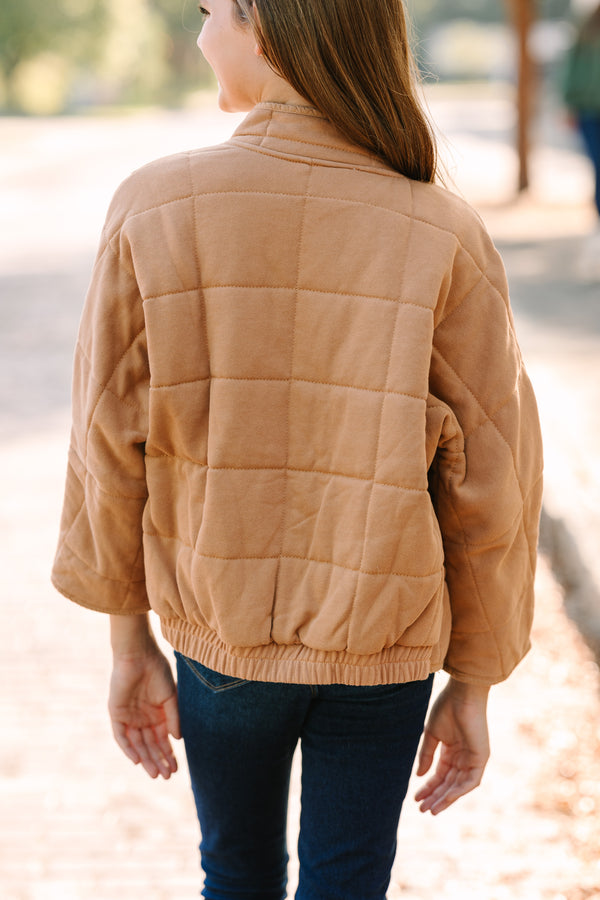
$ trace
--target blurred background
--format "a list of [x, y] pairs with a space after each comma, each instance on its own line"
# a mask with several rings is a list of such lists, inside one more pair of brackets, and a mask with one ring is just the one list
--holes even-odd
[[[110, 664], [107, 621], [60, 598], [48, 584], [60, 513], [68, 441], [71, 362], [80, 314], [106, 209], [117, 184], [135, 168], [158, 156], [225, 140], [241, 117], [218, 112], [212, 75], [195, 46], [200, 18], [193, 0], [2, 0], [0, 7], [0, 629], [4, 637], [0, 663], [0, 897], [7, 900], [185, 900], [198, 895], [197, 829], [181, 747], [176, 750], [183, 770], [168, 783], [154, 783], [125, 760], [113, 742], [105, 709]], [[592, 167], [563, 98], [565, 65], [582, 18], [598, 4], [588, 0], [407, 0], [426, 102], [437, 131], [446, 183], [477, 207], [505, 260], [520, 343], [538, 398], [546, 448], [546, 483], [533, 650], [511, 679], [491, 692], [492, 757], [483, 787], [438, 820], [424, 819], [408, 800], [389, 900], [587, 900], [600, 897], [600, 422], [600, 265]], [[291, 887], [294, 883], [299, 787], [296, 769], [291, 800]]]
[[[196, 51], [193, 36], [199, 27], [199, 17], [194, 0], [55, 0], [42, 4], [29, 0], [5, 0], [0, 11], [0, 109], [5, 113], [48, 115], [102, 111], [110, 107], [142, 104], [184, 106], [196, 92], [211, 85], [211, 73]], [[518, 1], [496, 2], [489, 0], [408, 0], [407, 6], [414, 23], [418, 58], [429, 80], [446, 81], [515, 83], [516, 65], [514, 18], [519, 21]], [[542, 0], [522, 5], [534, 15], [529, 44], [539, 74], [551, 88], [565, 52], [574, 37], [574, 19], [594, 4], [583, 0]]]

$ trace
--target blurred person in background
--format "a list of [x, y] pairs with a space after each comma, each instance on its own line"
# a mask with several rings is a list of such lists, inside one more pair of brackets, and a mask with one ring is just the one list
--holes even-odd
[[600, 4], [584, 21], [579, 30], [575, 41], [567, 58], [564, 86], [565, 103], [571, 112], [575, 124], [579, 129], [585, 148], [594, 168], [595, 184], [595, 203], [598, 216], [595, 229], [587, 240], [578, 263], [578, 272], [581, 277], [587, 279], [600, 280]]
[[[227, 143], [158, 160], [131, 175], [111, 203], [80, 327], [73, 389], [74, 419], [61, 532], [53, 573], [55, 587], [75, 602], [110, 615], [113, 662], [109, 707], [115, 738], [128, 758], [154, 776], [170, 777], [177, 767], [169, 736], [183, 736], [202, 837], [201, 854], [207, 900], [282, 900], [286, 895], [286, 821], [291, 763], [298, 742], [303, 750], [298, 900], [384, 900], [394, 859], [399, 818], [420, 739], [418, 774], [432, 773], [416, 795], [422, 811], [438, 814], [480, 783], [489, 755], [486, 703], [490, 686], [506, 678], [529, 649], [541, 484], [541, 447], [536, 405], [516, 340], [502, 261], [476, 212], [437, 184], [435, 144], [418, 100], [402, 0], [205, 0], [199, 46], [217, 75], [220, 107], [249, 114]], [[151, 631], [148, 610], [153, 609], [177, 658], [177, 685]], [[425, 722], [434, 672], [444, 668], [450, 676]]]

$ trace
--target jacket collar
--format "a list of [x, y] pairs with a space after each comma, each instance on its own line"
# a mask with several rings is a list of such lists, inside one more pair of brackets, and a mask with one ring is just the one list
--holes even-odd
[[311, 107], [271, 103], [259, 103], [248, 115], [238, 127], [231, 138], [232, 143], [247, 145], [259, 151], [306, 160], [318, 160], [341, 163], [349, 166], [390, 171], [383, 161], [374, 154], [352, 143], [339, 132], [334, 125], [317, 110]]

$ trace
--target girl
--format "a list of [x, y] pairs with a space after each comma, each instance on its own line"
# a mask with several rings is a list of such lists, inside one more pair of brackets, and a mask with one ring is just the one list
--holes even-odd
[[[540, 440], [535, 403], [515, 339], [502, 264], [478, 217], [463, 202], [434, 185], [436, 149], [417, 99], [401, 0], [207, 0], [199, 45], [217, 75], [221, 108], [250, 112], [229, 142], [164, 159], [135, 172], [119, 189], [111, 205], [84, 312], [76, 351], [73, 434], [61, 535], [53, 576], [56, 587], [76, 602], [110, 614], [114, 662], [109, 705], [116, 742], [153, 777], [169, 777], [177, 768], [168, 736], [184, 738], [201, 830], [206, 899], [280, 900], [286, 896], [286, 812], [291, 759], [300, 741], [303, 770], [298, 900], [383, 900], [389, 882], [400, 812], [423, 728], [434, 672], [444, 667], [451, 677], [430, 712], [417, 769], [424, 776], [441, 746], [434, 772], [416, 796], [423, 810], [437, 814], [479, 783], [488, 757], [486, 701], [490, 685], [506, 678], [528, 649], [541, 484]], [[177, 655], [178, 688], [149, 628], [147, 610], [153, 609]]]

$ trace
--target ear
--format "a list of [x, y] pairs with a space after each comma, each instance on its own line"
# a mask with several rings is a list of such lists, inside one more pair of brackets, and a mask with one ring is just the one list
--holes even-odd
[[254, 52], [257, 57], [261, 57], [263, 56], [263, 52], [261, 48], [257, 43], [254, 48]]

